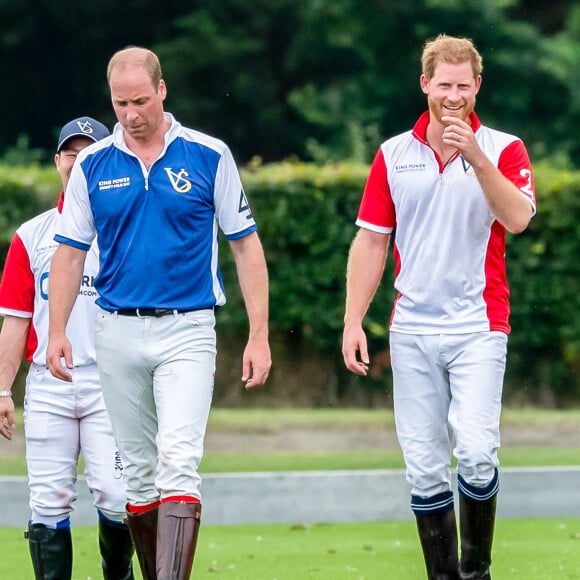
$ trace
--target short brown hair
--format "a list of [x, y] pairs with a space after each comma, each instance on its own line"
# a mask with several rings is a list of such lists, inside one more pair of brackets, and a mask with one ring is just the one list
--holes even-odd
[[460, 64], [466, 62], [471, 62], [474, 78], [481, 74], [483, 68], [481, 56], [470, 39], [449, 36], [441, 34], [433, 40], [429, 41], [425, 44], [421, 60], [422, 66], [422, 72], [428, 80], [433, 78], [436, 66], [439, 62], [443, 62], [451, 64]]
[[162, 77], [161, 66], [158, 58], [156, 54], [148, 49], [136, 46], [128, 46], [114, 54], [109, 61], [107, 71], [107, 80], [110, 84], [110, 79], [113, 68], [120, 67], [124, 69], [132, 67], [141, 67], [146, 70], [156, 90]]

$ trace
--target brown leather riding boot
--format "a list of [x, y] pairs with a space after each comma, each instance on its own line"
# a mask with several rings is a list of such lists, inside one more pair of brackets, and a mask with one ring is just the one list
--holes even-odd
[[160, 508], [156, 507], [142, 513], [127, 513], [127, 517], [126, 522], [130, 531], [138, 558], [141, 570], [143, 576], [143, 580], [157, 580], [156, 569], [157, 541], [158, 513]]
[[157, 580], [188, 580], [190, 576], [196, 547], [201, 515], [201, 503], [175, 502], [168, 501], [161, 504], [159, 508], [159, 515], [157, 545]]
[[458, 580], [458, 555], [456, 519], [454, 510], [450, 510], [443, 513], [438, 513], [416, 517], [418, 530], [426, 566], [428, 580]]

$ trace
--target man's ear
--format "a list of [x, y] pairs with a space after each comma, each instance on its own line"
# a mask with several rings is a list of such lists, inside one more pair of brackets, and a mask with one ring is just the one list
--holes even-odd
[[421, 74], [420, 79], [420, 83], [421, 89], [424, 94], [428, 94], [429, 92], [429, 81], [425, 75], [426, 74]]
[[165, 99], [167, 95], [167, 88], [165, 83], [163, 79], [162, 78], [159, 82], [158, 89], [158, 93], [161, 97], [162, 100], [166, 100]]

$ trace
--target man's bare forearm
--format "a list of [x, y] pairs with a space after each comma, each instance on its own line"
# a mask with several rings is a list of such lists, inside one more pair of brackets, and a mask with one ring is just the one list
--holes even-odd
[[64, 335], [67, 322], [79, 292], [83, 271], [86, 252], [61, 243], [52, 260], [49, 281], [49, 336]]

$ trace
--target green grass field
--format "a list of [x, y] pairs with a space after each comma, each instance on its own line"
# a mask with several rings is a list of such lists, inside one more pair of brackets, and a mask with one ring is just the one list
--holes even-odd
[[[386, 425], [393, 425], [392, 411], [379, 409], [374, 410], [348, 409], [344, 410], [266, 409], [214, 409], [211, 414], [208, 430], [227, 433], [246, 434], [275, 434], [294, 429], [307, 428], [315, 438], [317, 431], [349, 429], [358, 429], [362, 432], [384, 429]], [[274, 453], [253, 449], [206, 453], [200, 470], [205, 473], [264, 471], [377, 469], [400, 469], [404, 468], [402, 455], [399, 449], [363, 449], [329, 452], [278, 451]], [[565, 446], [569, 443], [562, 439], [557, 446], [551, 438], [544, 445], [505, 447], [500, 450], [500, 459], [503, 467], [541, 466], [571, 466], [580, 464], [580, 448]], [[576, 429], [580, 424], [580, 410], [561, 411], [530, 409], [506, 409], [503, 413], [502, 425], [515, 428], [522, 424], [539, 432], [552, 430], [556, 425], [561, 429]], [[11, 444], [0, 440], [0, 475], [26, 475], [25, 456], [2, 456], [2, 447]], [[17, 419], [18, 430], [22, 430], [22, 417], [19, 409]]]
[[[357, 524], [274, 525], [262, 526], [202, 526], [192, 577], [219, 580], [300, 580], [312, 578], [331, 580], [425, 580], [425, 574], [414, 523], [410, 522], [376, 522]], [[492, 569], [494, 580], [567, 580], [580, 578], [580, 519], [536, 519], [532, 520], [499, 520], [497, 524]], [[27, 547], [19, 529], [0, 529], [3, 558], [1, 577], [6, 580], [24, 580], [33, 577]], [[77, 528], [73, 531], [75, 556], [73, 579], [78, 580], [102, 578], [97, 551], [96, 530], [91, 528]], [[135, 578], [142, 579], [138, 571]]]

